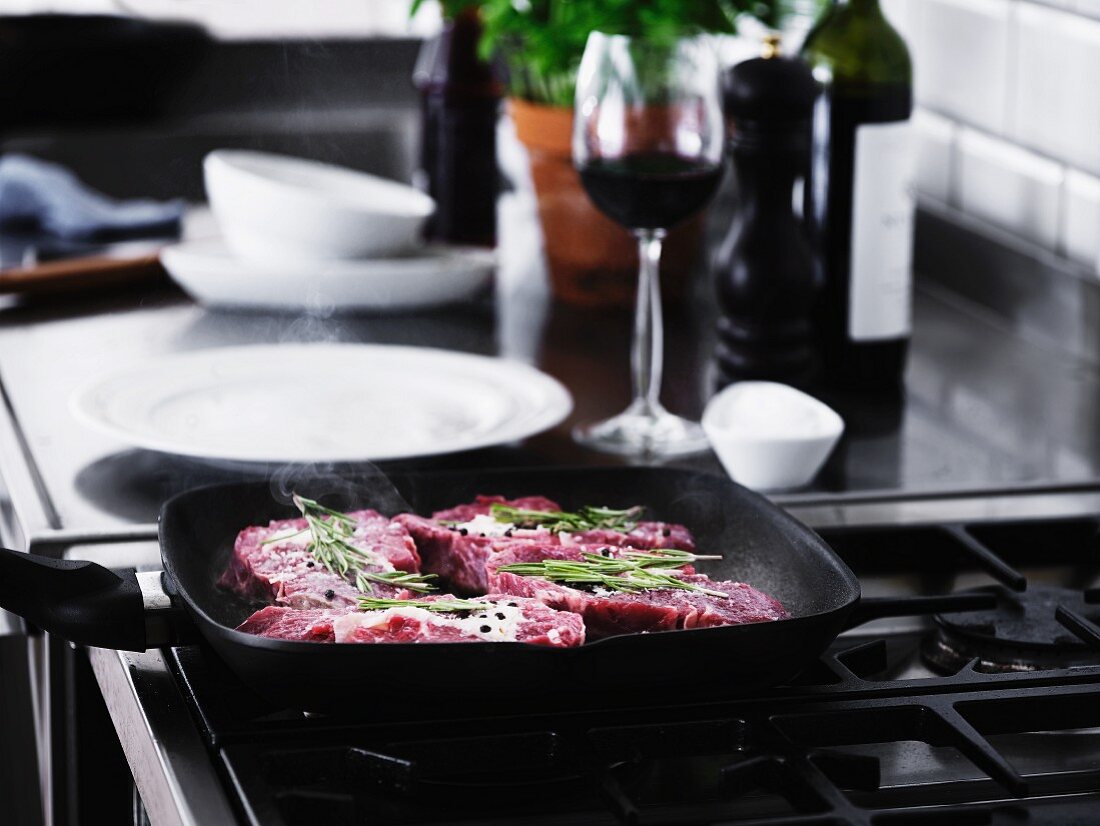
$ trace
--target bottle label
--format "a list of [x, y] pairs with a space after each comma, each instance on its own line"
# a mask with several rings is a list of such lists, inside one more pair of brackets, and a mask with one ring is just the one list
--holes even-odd
[[856, 130], [852, 217], [851, 258], [849, 296], [849, 338], [854, 341], [869, 341], [907, 337], [911, 329], [912, 297], [912, 245], [915, 207], [914, 188], [916, 157], [914, 135], [909, 121], [860, 125]]

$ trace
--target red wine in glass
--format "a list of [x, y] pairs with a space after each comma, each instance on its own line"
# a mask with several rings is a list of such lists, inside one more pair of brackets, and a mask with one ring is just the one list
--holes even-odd
[[618, 223], [630, 229], [667, 229], [699, 211], [712, 197], [722, 177], [722, 167], [718, 164], [669, 152], [641, 152], [617, 158], [591, 160], [579, 168], [580, 178], [587, 193], [598, 208]]

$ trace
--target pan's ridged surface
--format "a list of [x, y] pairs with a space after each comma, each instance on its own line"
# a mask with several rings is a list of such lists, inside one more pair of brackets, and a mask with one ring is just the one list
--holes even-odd
[[[792, 613], [790, 619], [764, 623], [614, 637], [566, 649], [504, 643], [393, 645], [322, 645], [264, 638], [232, 630], [249, 614], [248, 606], [231, 604], [215, 581], [228, 562], [239, 526], [292, 516], [293, 509], [274, 500], [268, 483], [212, 487], [186, 492], [167, 503], [161, 515], [162, 559], [180, 599], [208, 641], [243, 680], [272, 701], [297, 708], [345, 713], [361, 699], [364, 685], [370, 685], [373, 697], [406, 705], [438, 702], [439, 675], [479, 674], [479, 680], [448, 680], [448, 702], [462, 702], [465, 714], [496, 713], [527, 708], [536, 696], [541, 708], [601, 702], [612, 695], [617, 703], [650, 702], [664, 693], [685, 691], [685, 674], [694, 698], [739, 694], [790, 679], [825, 649], [843, 627], [859, 598], [859, 584], [852, 573], [814, 533], [763, 499], [722, 477], [664, 468], [565, 469], [408, 474], [390, 477], [412, 510], [428, 514], [489, 489], [512, 497], [538, 490], [567, 509], [594, 502], [620, 508], [642, 503], [669, 521], [692, 526], [699, 547], [723, 553], [723, 559], [698, 564], [701, 571], [716, 580], [746, 582], [775, 597]], [[377, 478], [364, 481], [362, 498], [324, 497], [325, 504], [346, 511], [372, 506], [370, 490], [378, 491]], [[319, 480], [299, 492], [314, 499], [330, 490], [348, 490], [348, 480]], [[494, 680], [491, 696], [485, 690], [486, 680]]]

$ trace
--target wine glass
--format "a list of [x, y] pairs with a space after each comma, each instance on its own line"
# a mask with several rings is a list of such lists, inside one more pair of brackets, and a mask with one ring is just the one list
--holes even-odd
[[631, 231], [638, 240], [640, 262], [632, 353], [633, 403], [622, 413], [605, 421], [577, 426], [573, 437], [582, 444], [606, 452], [639, 457], [657, 457], [690, 453], [705, 449], [707, 443], [700, 425], [665, 411], [659, 400], [662, 372], [663, 330], [659, 281], [659, 265], [663, 241], [669, 228], [701, 209], [714, 194], [722, 175], [724, 128], [719, 92], [719, 71], [712, 39], [702, 36], [655, 40], [594, 32], [588, 38], [577, 80], [573, 136], [573, 159], [589, 197], [601, 211]]

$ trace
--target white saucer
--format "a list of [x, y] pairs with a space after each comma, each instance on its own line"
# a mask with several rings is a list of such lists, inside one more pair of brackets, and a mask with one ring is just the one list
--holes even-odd
[[572, 396], [558, 381], [526, 364], [504, 359], [426, 348], [356, 344], [282, 344], [207, 349], [169, 356], [100, 377], [74, 394], [70, 404], [78, 420], [127, 444], [172, 454], [212, 460], [277, 463], [378, 461], [465, 451], [525, 438], [559, 424], [572, 410]]
[[303, 310], [354, 311], [395, 311], [447, 304], [471, 297], [489, 284], [495, 265], [495, 253], [484, 249], [438, 246], [428, 246], [408, 255], [367, 260], [321, 261], [315, 263], [254, 261], [235, 258], [221, 240], [201, 240], [174, 245], [161, 251], [161, 261], [172, 278], [195, 300], [209, 307], [241, 307], [299, 311]]

